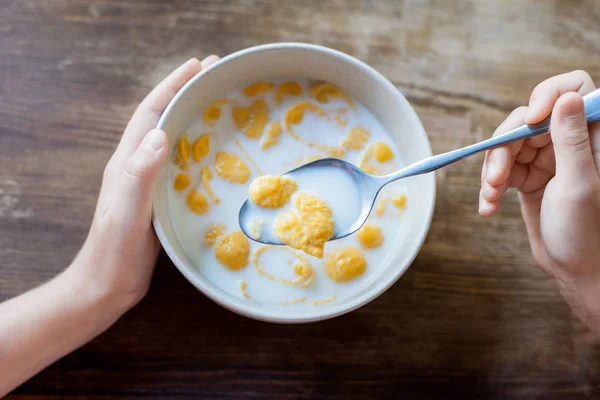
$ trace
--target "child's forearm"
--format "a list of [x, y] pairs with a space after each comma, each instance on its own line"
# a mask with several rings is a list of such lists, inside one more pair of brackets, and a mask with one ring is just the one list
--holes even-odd
[[68, 353], [79, 347], [104, 331], [120, 317], [120, 312], [110, 304], [109, 297], [87, 284], [83, 276], [74, 268], [69, 268], [49, 282], [33, 290], [0, 304], [0, 398], [35, 374]]

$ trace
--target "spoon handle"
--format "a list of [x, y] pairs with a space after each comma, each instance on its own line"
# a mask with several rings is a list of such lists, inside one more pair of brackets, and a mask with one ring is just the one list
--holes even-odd
[[[430, 172], [460, 160], [476, 153], [512, 142], [529, 138], [545, 133], [549, 131], [550, 121], [551, 115], [544, 120], [536, 125], [524, 125], [499, 136], [494, 137], [459, 149], [433, 156], [417, 162], [391, 174], [381, 177], [385, 180], [384, 184], [403, 178], [422, 174]], [[584, 101], [586, 119], [588, 124], [600, 122], [600, 88], [582, 97]]]

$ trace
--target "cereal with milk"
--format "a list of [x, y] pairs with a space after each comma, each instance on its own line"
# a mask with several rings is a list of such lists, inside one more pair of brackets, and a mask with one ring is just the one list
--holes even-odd
[[[189, 258], [210, 282], [242, 300], [270, 307], [313, 307], [350, 298], [373, 276], [391, 250], [397, 236], [402, 233], [401, 215], [407, 204], [404, 183], [398, 182], [385, 188], [378, 197], [374, 210], [363, 228], [349, 237], [327, 242], [337, 224], [353, 216], [347, 211], [360, 204], [358, 193], [339, 189], [350, 187], [347, 174], [338, 172], [339, 176], [324, 177], [309, 170], [291, 179], [279, 176], [289, 170], [315, 160], [328, 157], [342, 158], [373, 174], [387, 174], [400, 166], [397, 148], [389, 135], [369, 110], [338, 87], [322, 82], [271, 80], [236, 89], [206, 106], [178, 139], [170, 168], [169, 209], [175, 231]], [[267, 212], [278, 211], [278, 218], [272, 228], [288, 246], [267, 246], [248, 239], [240, 230], [237, 219], [240, 207], [248, 197]], [[260, 218], [252, 222], [252, 236], [258, 240], [268, 220]]]

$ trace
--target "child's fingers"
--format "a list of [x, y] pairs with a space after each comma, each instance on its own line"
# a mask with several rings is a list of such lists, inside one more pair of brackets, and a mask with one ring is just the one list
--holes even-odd
[[568, 92], [577, 92], [582, 95], [584, 95], [596, 89], [595, 85], [589, 74], [582, 70], [578, 70], [552, 77], [542, 82], [535, 87], [531, 95], [529, 105], [529, 111], [525, 118], [525, 123], [532, 124], [538, 123], [548, 116], [552, 111], [554, 104], [561, 95]]
[[550, 143], [551, 141], [551, 136], [547, 133], [546, 133], [531, 138], [526, 140], [525, 143], [527, 145], [534, 148], [540, 148], [544, 147]]
[[194, 58], [189, 60], [174, 71], [150, 92], [138, 107], [128, 124], [122, 136], [117, 149], [111, 158], [105, 170], [104, 179], [110, 181], [117, 179], [120, 175], [125, 161], [138, 147], [144, 136], [147, 132], [155, 127], [162, 113], [177, 91], [188, 81], [203, 68], [208, 66], [218, 60], [218, 56], [209, 56], [201, 62]]
[[162, 113], [166, 107], [176, 94], [193, 76], [219, 59], [217, 56], [209, 56], [201, 62], [196, 57], [189, 60], [170, 74], [149, 93], [136, 110], [125, 130], [117, 150], [120, 154], [122, 160], [124, 160], [132, 154], [137, 148], [148, 131], [155, 128]]
[[538, 149], [531, 146], [525, 143], [520, 150], [517, 155], [515, 159], [515, 162], [526, 164], [530, 163], [534, 160], [537, 155], [538, 151]]
[[479, 214], [483, 216], [490, 216], [497, 212], [500, 208], [501, 204], [501, 199], [507, 189], [507, 182], [503, 182], [503, 183], [497, 186], [492, 186], [485, 182], [484, 181], [481, 188], [479, 198]]
[[490, 186], [486, 179], [487, 169], [487, 164], [484, 160], [481, 179], [481, 188], [479, 198], [479, 213], [483, 216], [488, 216], [492, 215], [500, 209], [500, 200], [506, 189], [506, 184], [502, 184], [499, 186]]
[[511, 145], [505, 145], [507, 146], [498, 147], [489, 151], [486, 163], [486, 174], [485, 181], [491, 185], [498, 185], [506, 181], [509, 174], [512, 163], [512, 152]]
[[506, 185], [504, 183], [498, 186], [492, 186], [488, 183], [486, 178], [487, 174], [487, 163], [485, 160], [482, 168], [481, 181], [480, 199], [482, 198], [489, 202], [494, 202], [499, 201], [506, 189]]
[[552, 174], [544, 170], [538, 168], [533, 164], [526, 164], [514, 163], [513, 170], [509, 179], [509, 185], [516, 188], [523, 193], [529, 193], [546, 186], [550, 179], [552, 178]]
[[131, 156], [125, 161], [123, 171], [118, 179], [115, 194], [114, 203], [110, 205], [115, 208], [118, 214], [134, 220], [141, 215], [148, 216], [146, 219], [149, 223], [152, 204], [152, 190], [154, 182], [160, 170], [166, 159], [167, 148], [168, 146], [166, 134], [162, 130], [154, 129], [146, 134], [142, 142]]
[[555, 175], [556, 171], [556, 164], [554, 151], [553, 144], [550, 142], [549, 144], [539, 149], [535, 159], [532, 164], [535, 167], [543, 171], [547, 172], [548, 176], [551, 177]]
[[489, 202], [498, 202], [506, 191], [507, 187], [507, 182], [505, 182], [500, 185], [496, 186], [491, 186], [486, 183], [482, 186], [481, 191], [481, 197]]
[[[500, 201], [508, 186], [508, 182], [513, 164], [523, 145], [524, 141], [519, 141], [487, 151], [482, 171], [482, 182], [479, 199], [479, 214], [483, 216], [488, 216], [492, 215], [500, 209]], [[498, 136], [515, 128], [523, 124], [523, 118], [527, 111], [527, 107], [519, 107], [513, 111], [501, 125], [497, 129], [493, 136]]]
[[515, 162], [512, 167], [511, 172], [507, 181], [507, 186], [509, 187], [518, 188], [522, 186], [526, 180], [528, 175], [528, 167], [526, 164]]
[[479, 213], [480, 215], [485, 217], [490, 216], [494, 214], [499, 210], [500, 204], [499, 202], [490, 202], [486, 200], [485, 199], [482, 195], [482, 192], [480, 192], [479, 207]]
[[555, 169], [554, 152], [551, 144], [539, 149], [535, 149], [536, 153], [534, 159], [521, 161], [524, 149], [529, 146], [524, 146], [512, 166], [510, 174], [507, 183], [507, 187], [512, 187], [516, 188], [522, 193], [530, 193], [536, 191], [545, 187], [554, 174]]
[[184, 84], [202, 69], [201, 63], [197, 58], [192, 58], [176, 69], [172, 72], [151, 91], [138, 106], [127, 126], [119, 144], [118, 152], [122, 152], [123, 159], [127, 158], [137, 149], [145, 134], [150, 130], [155, 127], [163, 111], [174, 96], [181, 88]]
[[[518, 141], [499, 147], [493, 149], [488, 152], [486, 159], [486, 173], [485, 180], [492, 186], [497, 186], [505, 182], [508, 178], [512, 164], [516, 156], [523, 145], [523, 141]], [[511, 130], [523, 124], [523, 119], [527, 111], [527, 107], [519, 107], [512, 112], [507, 118], [498, 128], [493, 136], [498, 136]]]

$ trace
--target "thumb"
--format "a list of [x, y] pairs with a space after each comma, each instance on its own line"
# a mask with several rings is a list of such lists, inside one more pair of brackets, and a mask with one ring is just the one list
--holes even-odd
[[154, 129], [147, 133], [142, 142], [132, 155], [125, 161], [123, 170], [119, 178], [117, 186], [117, 208], [128, 215], [150, 214], [152, 206], [152, 192], [153, 184], [161, 168], [165, 164], [167, 149], [167, 136], [161, 129]]
[[582, 181], [591, 173], [595, 172], [593, 156], [591, 148], [589, 132], [584, 111], [584, 104], [580, 94], [572, 92], [562, 94], [555, 104], [551, 119], [550, 133], [553, 143], [556, 161], [556, 177], [562, 176], [570, 180], [572, 184]]

